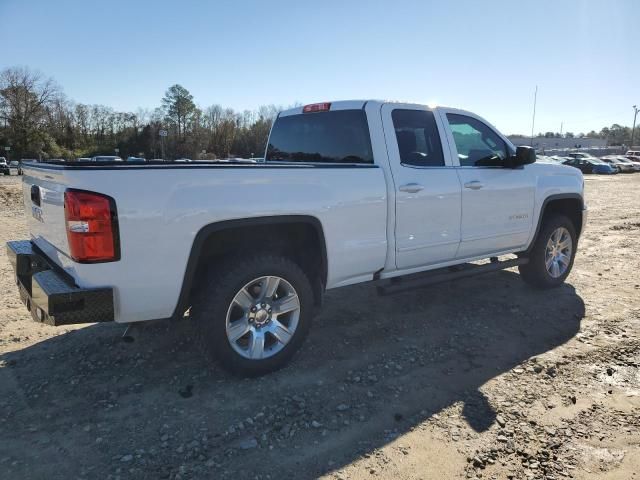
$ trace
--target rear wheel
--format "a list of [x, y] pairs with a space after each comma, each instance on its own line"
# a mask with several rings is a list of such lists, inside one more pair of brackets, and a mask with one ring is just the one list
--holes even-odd
[[565, 280], [571, 271], [576, 253], [577, 239], [574, 226], [571, 220], [563, 215], [553, 214], [543, 219], [543, 224], [533, 247], [528, 256], [529, 263], [519, 266], [520, 275], [524, 281], [538, 288], [552, 288], [561, 285]]
[[288, 257], [265, 254], [260, 254], [247, 258], [238, 257], [216, 266], [207, 274], [205, 284], [199, 291], [194, 302], [192, 314], [202, 330], [207, 349], [227, 369], [236, 374], [248, 376], [261, 375], [283, 367], [300, 347], [309, 330], [314, 310], [311, 283], [302, 269]]

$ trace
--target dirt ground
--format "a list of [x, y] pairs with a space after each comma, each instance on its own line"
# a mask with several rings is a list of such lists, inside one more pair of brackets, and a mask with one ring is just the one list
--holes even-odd
[[[640, 174], [586, 178], [589, 223], [567, 285], [546, 293], [528, 288], [512, 270], [381, 298], [369, 284], [328, 292], [324, 310], [316, 320], [306, 345], [290, 366], [274, 374], [255, 380], [236, 379], [205, 359], [195, 341], [196, 331], [189, 320], [147, 326], [132, 344], [122, 341], [123, 326], [111, 324], [56, 328], [34, 323], [20, 302], [6, 255], [0, 253], [0, 479], [210, 478], [215, 479], [446, 479], [451, 478], [640, 479]], [[0, 177], [0, 242], [27, 237], [17, 177]]]

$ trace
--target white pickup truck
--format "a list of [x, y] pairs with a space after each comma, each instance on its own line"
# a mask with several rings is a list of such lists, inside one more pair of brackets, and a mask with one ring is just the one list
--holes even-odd
[[274, 122], [263, 162], [133, 163], [86, 162], [24, 165], [24, 200], [32, 238], [7, 244], [22, 299], [36, 321], [53, 325], [106, 321], [127, 323], [166, 318], [181, 318], [188, 311], [202, 329], [204, 339], [225, 367], [242, 375], [259, 375], [284, 365], [301, 345], [325, 290], [372, 280], [383, 294], [518, 265], [523, 280], [542, 288], [560, 285], [571, 271], [579, 237], [586, 221], [582, 173], [568, 166], [535, 163], [535, 151], [514, 145], [480, 116], [458, 109], [376, 101], [343, 101], [308, 105], [281, 112]]

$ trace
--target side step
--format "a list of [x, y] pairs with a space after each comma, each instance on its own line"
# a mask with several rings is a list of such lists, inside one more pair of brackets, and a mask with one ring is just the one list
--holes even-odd
[[442, 268], [423, 273], [394, 278], [387, 280], [382, 280], [376, 287], [378, 295], [385, 296], [407, 291], [439, 283], [501, 270], [529, 263], [529, 258], [517, 258], [503, 261], [499, 261], [493, 256], [490, 263], [478, 264], [469, 263]]

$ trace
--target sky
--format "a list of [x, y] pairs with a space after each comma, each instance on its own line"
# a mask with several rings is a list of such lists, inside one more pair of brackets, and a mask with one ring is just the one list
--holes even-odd
[[456, 107], [477, 112], [506, 134], [531, 134], [534, 91], [538, 88], [535, 132], [555, 131], [586, 132], [616, 123], [632, 126], [634, 104], [640, 105], [640, 0], [540, 0], [536, 1], [470, 0], [392, 0], [255, 1], [123, 0], [0, 0], [0, 67], [27, 66], [55, 79], [69, 98], [80, 103], [108, 105], [119, 111], [156, 108], [168, 87], [178, 82], [190, 91], [201, 108], [217, 103], [237, 110], [254, 109], [264, 104], [289, 105], [336, 100], [377, 98]]

